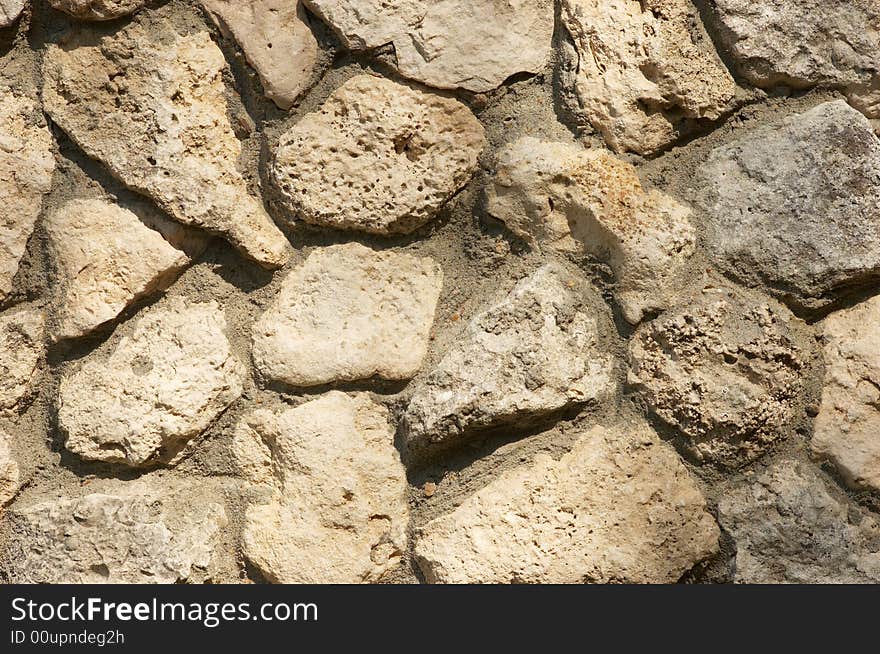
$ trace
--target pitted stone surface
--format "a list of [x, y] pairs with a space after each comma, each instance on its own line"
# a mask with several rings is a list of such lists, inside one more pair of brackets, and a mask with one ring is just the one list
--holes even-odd
[[640, 326], [629, 343], [629, 383], [641, 392], [653, 413], [684, 436], [686, 448], [699, 460], [734, 465], [759, 457], [774, 443], [786, 436], [799, 409], [804, 403], [804, 374], [808, 353], [795, 318], [788, 310], [774, 302], [750, 295], [732, 286], [709, 285], [689, 297], [681, 298], [679, 306]]
[[206, 30], [180, 34], [158, 9], [106, 36], [86, 25], [75, 31], [64, 47], [53, 45], [47, 49], [43, 64], [43, 99], [46, 112], [87, 154], [103, 163], [116, 178], [135, 190], [147, 195], [176, 220], [223, 236], [248, 257], [267, 267], [281, 267], [289, 256], [289, 243], [266, 212], [259, 198], [252, 196], [238, 167], [242, 148], [230, 123], [223, 79], [226, 61]]
[[505, 472], [449, 514], [433, 520], [418, 531], [415, 547], [416, 559], [431, 583], [674, 583], [693, 566], [718, 551], [719, 530], [702, 495], [672, 447], [661, 441], [649, 427], [641, 425], [610, 428], [597, 427], [587, 432], [559, 462], [539, 453], [534, 463]]
[[388, 380], [409, 379], [418, 371], [427, 352], [428, 339], [442, 285], [442, 271], [433, 260], [390, 251], [378, 252], [354, 243], [318, 249], [287, 277], [276, 300], [253, 327], [253, 355], [255, 366], [266, 378], [296, 386], [312, 386], [331, 382], [367, 379], [375, 375]]
[[459, 88], [477, 92], [492, 91], [515, 73], [540, 71], [549, 60], [554, 24], [554, 4], [552, 0], [444, 0], [440, 2], [419, 0], [305, 0], [307, 6], [332, 27], [344, 45], [353, 49], [372, 48], [389, 43], [394, 45], [399, 72], [404, 76], [434, 87], [449, 89]]
[[334, 92], [317, 112], [306, 115], [282, 136], [275, 149], [269, 172], [288, 210], [298, 218], [315, 225], [380, 234], [409, 233], [428, 222], [448, 199], [468, 182], [477, 165], [477, 159], [485, 144], [483, 127], [467, 107], [457, 101], [422, 92], [382, 78], [360, 75], [349, 80]]
[[49, 0], [50, 5], [57, 9], [63, 11], [73, 17], [84, 20], [99, 21], [111, 20], [132, 14], [147, 4], [148, 0]]
[[430, 446], [451, 444], [464, 439], [474, 430], [508, 424], [526, 425], [562, 409], [606, 397], [614, 391], [613, 358], [599, 340], [613, 329], [607, 308], [591, 287], [556, 264], [548, 264], [519, 282], [507, 297], [474, 317], [437, 366], [416, 387], [404, 416], [407, 445], [414, 451]]
[[58, 419], [68, 449], [86, 459], [118, 463], [133, 467], [175, 462], [183, 455], [190, 440], [198, 436], [242, 393], [245, 369], [233, 354], [225, 333], [226, 318], [216, 302], [196, 303], [175, 299], [146, 311], [136, 319], [132, 333], [123, 337], [116, 345], [106, 344], [88, 358], [78, 370], [64, 375], [59, 386]]
[[614, 151], [649, 154], [665, 148], [702, 122], [717, 120], [732, 107], [736, 85], [717, 53], [699, 18], [699, 14], [690, 0], [561, 0], [562, 21], [574, 44], [574, 48], [563, 48], [560, 72], [562, 85], [570, 95], [570, 109], [586, 124], [592, 124]]
[[586, 252], [608, 262], [616, 275], [616, 297], [628, 322], [638, 323], [646, 312], [666, 308], [684, 277], [688, 262], [695, 250], [696, 239], [689, 208], [657, 190], [648, 191], [643, 188], [634, 168], [603, 150], [586, 150], [578, 146], [525, 137], [506, 146], [498, 153], [495, 176], [487, 189], [489, 213], [502, 221], [518, 236], [540, 247], [566, 252]]
[[258, 410], [245, 418], [236, 433], [234, 447], [237, 461], [253, 483], [266, 487], [266, 501], [247, 508], [243, 544], [245, 556], [270, 581], [280, 583], [374, 583], [382, 581], [401, 562], [405, 548], [408, 516], [405, 472], [394, 446], [394, 433], [387, 410], [362, 394], [353, 397], [334, 391], [299, 406], [281, 411]]
[[728, 145], [717, 147], [699, 169], [695, 187], [707, 224], [708, 244], [714, 255], [740, 278], [752, 285], [767, 285], [795, 310], [806, 312], [820, 310], [853, 288], [880, 279], [880, 142], [865, 117], [842, 101], [833, 101], [788, 118], [778, 127], [760, 127]]

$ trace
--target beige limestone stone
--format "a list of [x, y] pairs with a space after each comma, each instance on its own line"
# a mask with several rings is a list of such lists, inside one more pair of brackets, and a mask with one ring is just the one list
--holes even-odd
[[105, 491], [44, 501], [26, 506], [14, 505], [7, 513], [8, 530], [6, 555], [2, 563], [12, 583], [128, 583], [132, 584], [159, 583], [166, 584], [198, 580], [212, 560], [217, 535], [227, 523], [224, 507], [212, 495], [195, 484], [135, 481], [114, 481]]
[[230, 123], [223, 79], [226, 61], [206, 30], [179, 34], [161, 10], [155, 10], [109, 35], [84, 25], [75, 31], [64, 46], [50, 45], [43, 60], [43, 96], [46, 112], [87, 154], [103, 163], [112, 174], [132, 189], [147, 195], [176, 220], [223, 236], [247, 256], [267, 267], [281, 267], [289, 256], [289, 243], [267, 214], [260, 199], [250, 194], [238, 166], [242, 148]]
[[283, 109], [289, 109], [309, 84], [318, 57], [319, 45], [308, 24], [302, 4], [299, 0], [256, 0], [248, 3], [237, 0], [200, 0], [212, 19], [225, 34], [232, 37], [240, 46], [249, 63], [259, 75], [266, 96]]
[[609, 263], [616, 276], [616, 296], [627, 322], [638, 323], [646, 312], [664, 309], [669, 305], [686, 272], [688, 261], [695, 251], [696, 237], [689, 208], [657, 190], [645, 191], [634, 167], [603, 150], [588, 150], [576, 145], [543, 141], [526, 136], [506, 146], [498, 153], [495, 175], [487, 188], [489, 213], [506, 224], [517, 236], [544, 248], [566, 252], [588, 253]]
[[[148, 217], [149, 225], [133, 212], [106, 199], [81, 199], [69, 201], [47, 216], [45, 226], [56, 271], [56, 317], [50, 334], [55, 341], [84, 335], [114, 319], [131, 303], [167, 288], [191, 261], [182, 247], [199, 239], [197, 234], [177, 234], [180, 227], [153, 211]], [[163, 236], [163, 232], [170, 237], [171, 243]]]
[[279, 295], [253, 327], [253, 358], [256, 367], [264, 377], [296, 386], [313, 386], [331, 382], [367, 379], [375, 375], [388, 380], [408, 380], [418, 371], [426, 354], [428, 339], [442, 285], [442, 270], [433, 260], [390, 251], [375, 251], [355, 243], [319, 248], [285, 279]]
[[870, 117], [880, 118], [880, 4], [875, 0], [801, 0], [797, 2], [780, 2], [773, 0], [715, 0], [712, 15], [717, 22], [717, 34], [744, 77], [750, 82], [761, 88], [784, 86], [799, 88], [826, 86], [841, 88], [848, 96], [851, 104]]
[[408, 447], [414, 452], [429, 447], [453, 444], [484, 428], [514, 424], [521, 427], [565, 408], [610, 396], [615, 387], [613, 357], [600, 341], [614, 330], [607, 307], [592, 287], [557, 264], [546, 264], [536, 272], [521, 280], [507, 296], [473, 318], [437, 366], [417, 384], [404, 417], [405, 434]]
[[718, 506], [718, 521], [736, 542], [736, 551], [734, 580], [739, 583], [756, 584], [847, 584], [880, 582], [880, 525], [874, 515], [860, 509], [835, 489], [829, 487], [811, 466], [797, 460], [783, 459], [746, 481], [721, 490]]
[[591, 428], [559, 462], [542, 453], [532, 463], [506, 472], [460, 505], [452, 513], [433, 520], [417, 531], [415, 557], [430, 583], [674, 583], [689, 570], [718, 551], [719, 530], [700, 491], [672, 447], [666, 444], [646, 425]]
[[820, 324], [824, 341], [825, 377], [820, 410], [816, 418], [811, 446], [815, 456], [832, 462], [846, 482], [855, 488], [880, 490], [880, 296], [876, 296], [849, 309], [833, 313]]
[[0, 509], [8, 504], [15, 496], [19, 489], [20, 483], [20, 476], [19, 467], [10, 449], [9, 438], [8, 434], [0, 429]]
[[80, 368], [63, 376], [58, 395], [58, 421], [68, 449], [86, 459], [118, 463], [134, 467], [175, 462], [187, 452], [189, 441], [202, 433], [242, 393], [245, 368], [233, 354], [225, 333], [225, 315], [216, 302], [191, 303], [179, 297], [150, 308], [138, 317], [131, 332], [116, 343], [107, 343], [87, 358]]
[[32, 389], [34, 381], [39, 373], [39, 365], [44, 355], [45, 316], [41, 311], [28, 307], [17, 307], [0, 313], [0, 415], [14, 411]]
[[42, 196], [50, 191], [55, 164], [53, 152], [53, 140], [36, 102], [18, 92], [0, 85], [0, 207], [0, 302], [4, 299], [10, 291], [28, 240], [41, 210]]
[[613, 150], [649, 154], [665, 148], [700, 122], [718, 120], [730, 107], [736, 91], [736, 84], [720, 59], [702, 25], [699, 13], [689, 0], [561, 0], [561, 20], [572, 39], [575, 48], [562, 49], [561, 84], [572, 97], [570, 103], [575, 114], [598, 131]]
[[468, 182], [477, 166], [477, 159], [485, 144], [484, 128], [467, 107], [455, 100], [422, 92], [386, 79], [360, 74], [347, 81], [333, 93], [318, 111], [305, 116], [282, 136], [274, 151], [269, 173], [287, 209], [298, 218], [315, 225], [383, 234], [411, 232], [431, 219], [448, 199]]
[[805, 369], [810, 356], [809, 343], [792, 314], [783, 306], [759, 295], [753, 295], [731, 285], [709, 283], [680, 298], [678, 305], [639, 327], [631, 339], [629, 349], [629, 384], [642, 394], [653, 413], [684, 436], [683, 446], [697, 459], [733, 466], [755, 459], [791, 432], [793, 420], [804, 407]]
[[244, 555], [268, 580], [278, 583], [371, 583], [382, 581], [401, 561], [405, 547], [408, 515], [405, 472], [394, 446], [394, 431], [390, 424], [388, 411], [362, 394], [352, 397], [334, 391], [294, 408], [279, 411], [259, 410], [244, 419], [237, 432], [235, 449], [241, 467], [251, 471], [251, 480], [269, 486], [266, 502], [248, 507], [243, 538]]
[[345, 46], [354, 49], [372, 48], [389, 43], [394, 45], [400, 74], [431, 86], [448, 89], [460, 88], [476, 92], [487, 92], [499, 86], [512, 75], [523, 72], [538, 73], [549, 60], [554, 24], [554, 4], [552, 0], [441, 0], [437, 2], [412, 0], [305, 0], [307, 6], [332, 27]]
[[51, 6], [81, 20], [100, 21], [111, 20], [132, 14], [147, 4], [148, 0], [48, 0]]
[[24, 9], [24, 8], [28, 0], [0, 0], [0, 28], [12, 25], [18, 18]]

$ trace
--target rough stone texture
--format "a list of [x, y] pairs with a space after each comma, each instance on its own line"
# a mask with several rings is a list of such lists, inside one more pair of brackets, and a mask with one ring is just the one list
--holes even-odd
[[278, 583], [372, 583], [381, 581], [400, 563], [406, 544], [407, 509], [405, 472], [394, 446], [394, 435], [387, 410], [371, 401], [365, 393], [353, 397], [334, 391], [300, 406], [279, 412], [260, 410], [247, 417], [237, 430], [234, 449], [243, 469], [252, 471], [253, 480], [270, 488], [266, 503], [253, 505], [247, 510], [243, 544], [245, 556], [268, 580]]
[[796, 310], [809, 312], [821, 309], [854, 286], [880, 278], [880, 140], [874, 135], [867, 119], [842, 101], [823, 103], [805, 113], [788, 118], [779, 128], [759, 128], [736, 141], [713, 150], [697, 176], [698, 201], [706, 214], [708, 243], [718, 259], [731, 267], [737, 276], [751, 284], [765, 284]]
[[554, 0], [443, 0], [439, 2], [416, 0], [305, 0], [307, 6], [332, 27], [344, 45], [353, 49], [371, 48], [390, 43], [394, 44], [399, 72], [405, 76], [435, 87], [449, 89], [460, 88], [476, 92], [485, 92], [496, 88], [512, 75], [523, 72], [538, 73], [549, 59], [554, 25]]
[[804, 403], [804, 371], [808, 356], [793, 315], [783, 307], [730, 286], [708, 286], [689, 297], [682, 298], [678, 308], [668, 311], [653, 321], [640, 326], [629, 343], [629, 383], [641, 392], [653, 413], [684, 436], [686, 448], [699, 460], [734, 465], [756, 458], [790, 430], [792, 420]]
[[9, 444], [10, 438], [4, 431], [0, 430], [0, 509], [9, 503], [15, 496], [18, 491], [20, 482], [20, 476], [18, 464], [12, 455]]
[[614, 390], [613, 358], [600, 343], [600, 338], [612, 328], [607, 309], [591, 288], [556, 264], [547, 264], [517, 284], [507, 297], [474, 317], [434, 370], [416, 387], [404, 418], [407, 444], [414, 452], [429, 445], [449, 444], [462, 439], [475, 429], [510, 424], [524, 425], [567, 407], [603, 398]]
[[237, 164], [242, 149], [229, 121], [223, 78], [226, 59], [205, 30], [180, 35], [159, 11], [150, 12], [150, 20], [136, 21], [105, 37], [87, 26], [76, 31], [64, 47], [49, 46], [43, 62], [43, 101], [49, 116], [90, 156], [99, 160], [124, 184], [151, 197], [176, 220], [220, 234], [249, 257], [268, 267], [282, 266], [289, 256], [289, 244], [256, 197], [250, 195]]
[[516, 235], [530, 242], [564, 252], [587, 252], [610, 263], [616, 278], [616, 297], [628, 322], [639, 323], [645, 312], [665, 309], [682, 281], [687, 263], [695, 250], [696, 235], [690, 220], [691, 210], [657, 190], [644, 191], [635, 168], [603, 150], [587, 150], [575, 145], [542, 141], [526, 136], [503, 148], [497, 156], [495, 176], [487, 188], [489, 213], [506, 224]]
[[700, 21], [698, 12], [689, 0], [561, 0], [562, 21], [574, 44], [574, 48], [562, 49], [561, 84], [574, 96], [571, 109], [586, 123], [592, 124], [613, 150], [649, 154], [665, 148], [702, 121], [715, 121], [730, 109], [737, 87], [721, 61]]
[[41, 208], [42, 196], [50, 190], [55, 163], [53, 152], [53, 140], [36, 102], [18, 92], [0, 85], [0, 204], [3, 208], [0, 214], [0, 302], [4, 299], [12, 288], [12, 283]]
[[534, 463], [507, 472], [468, 499], [452, 513], [433, 520], [421, 529], [415, 544], [415, 556], [428, 581], [444, 583], [673, 583], [697, 563], [718, 552], [719, 528], [708, 511], [703, 496], [674, 451], [646, 426], [610, 428], [597, 427], [587, 432], [559, 462], [539, 453]]
[[347, 81], [330, 96], [319, 111], [307, 115], [282, 136], [275, 149], [270, 174], [288, 209], [300, 219], [316, 225], [381, 234], [410, 232], [426, 223], [452, 195], [468, 182], [477, 165], [477, 159], [485, 144], [484, 130], [468, 108], [457, 101], [425, 93], [382, 78], [360, 75]]
[[244, 366], [232, 353], [225, 334], [226, 319], [216, 302], [190, 304], [181, 298], [146, 311], [137, 319], [132, 332], [112, 347], [108, 344], [89, 357], [79, 369], [64, 376], [61, 381], [58, 402], [58, 420], [69, 450], [84, 458], [136, 466], [175, 462], [185, 451], [186, 444], [200, 433], [242, 393]]
[[880, 490], [880, 295], [849, 309], [832, 314], [824, 320], [821, 327], [824, 340], [825, 380], [820, 411], [816, 418], [811, 446], [813, 452], [818, 458], [831, 460], [848, 484], [856, 488], [868, 488]]
[[409, 379], [418, 371], [426, 354], [429, 335], [442, 285], [442, 271], [433, 260], [388, 251], [377, 252], [355, 243], [318, 249], [285, 279], [278, 297], [253, 327], [253, 355], [255, 366], [266, 378], [296, 386], [310, 386], [339, 381], [355, 381], [376, 376], [391, 380]]
[[51, 333], [54, 340], [79, 337], [116, 318], [129, 304], [166, 288], [174, 281], [190, 260], [182, 248], [187, 245], [197, 250], [200, 237], [154, 213], [148, 217], [155, 229], [147, 225], [134, 213], [105, 199], [72, 200], [47, 216], [45, 227], [57, 274], [57, 313]]
[[12, 25], [17, 19], [25, 7], [27, 0], [0, 0], [0, 28]]
[[842, 88], [850, 98], [850, 102], [871, 117], [880, 117], [880, 5], [874, 0], [802, 0], [798, 2], [781, 2], [773, 0], [714, 0], [714, 14], [719, 26], [718, 33], [723, 44], [737, 63], [740, 73], [752, 84], [764, 88], [783, 86], [806, 88], [818, 85]]
[[0, 415], [11, 412], [16, 409], [28, 393], [38, 373], [39, 364], [44, 354], [45, 317], [42, 312], [28, 307], [11, 309], [0, 313]]
[[743, 583], [880, 583], [880, 526], [874, 516], [865, 515], [831, 492], [814, 470], [802, 463], [791, 460], [783, 460], [744, 485], [730, 489], [722, 495], [718, 506], [719, 522], [736, 540], [736, 581]]
[[318, 44], [308, 24], [302, 3], [297, 0], [259, 0], [248, 2], [237, 0], [199, 0], [223, 33], [237, 41], [248, 61], [258, 74], [267, 97], [283, 109], [289, 109], [309, 84], [318, 56]]
[[147, 4], [148, 0], [49, 0], [49, 4], [56, 9], [63, 11], [71, 16], [82, 20], [99, 21], [111, 20], [132, 14]]
[[190, 485], [176, 488], [140, 481], [116, 481], [112, 492], [92, 493], [81, 497], [54, 499], [23, 507], [16, 505], [8, 511], [9, 535], [3, 565], [11, 583], [161, 583], [165, 584], [197, 580], [201, 570], [209, 565], [213, 552], [215, 535], [228, 523], [223, 506], [197, 486]]

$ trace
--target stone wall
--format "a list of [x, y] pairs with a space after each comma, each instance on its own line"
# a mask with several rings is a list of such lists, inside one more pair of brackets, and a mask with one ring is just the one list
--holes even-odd
[[25, 582], [466, 583], [874, 582], [880, 580], [880, 229], [880, 6], [877, 0], [441, 0], [255, 0], [0, 0], [0, 469], [0, 580]]

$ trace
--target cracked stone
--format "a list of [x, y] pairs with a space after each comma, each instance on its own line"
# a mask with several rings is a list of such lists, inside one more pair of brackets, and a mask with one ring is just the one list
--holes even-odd
[[448, 199], [467, 183], [476, 169], [478, 157], [485, 145], [484, 128], [469, 109], [458, 101], [422, 92], [386, 79], [360, 74], [347, 81], [331, 95], [318, 111], [305, 116], [281, 137], [275, 148], [269, 172], [285, 207], [297, 218], [315, 225], [380, 234], [409, 233], [428, 222]]
[[264, 502], [251, 504], [246, 513], [243, 543], [245, 557], [269, 580], [276, 583], [377, 583], [400, 564], [406, 548], [408, 515], [406, 474], [394, 445], [394, 434], [388, 411], [362, 394], [351, 397], [334, 391], [299, 406], [278, 411], [259, 410], [244, 418], [236, 432], [234, 444], [236, 459], [254, 485], [265, 490]]
[[331, 382], [367, 379], [375, 375], [388, 380], [408, 380], [418, 371], [426, 354], [428, 341], [442, 285], [442, 270], [433, 260], [389, 251], [378, 252], [355, 243], [317, 249], [284, 280], [279, 295], [253, 327], [253, 358], [256, 367], [266, 378], [295, 386], [313, 386]]

